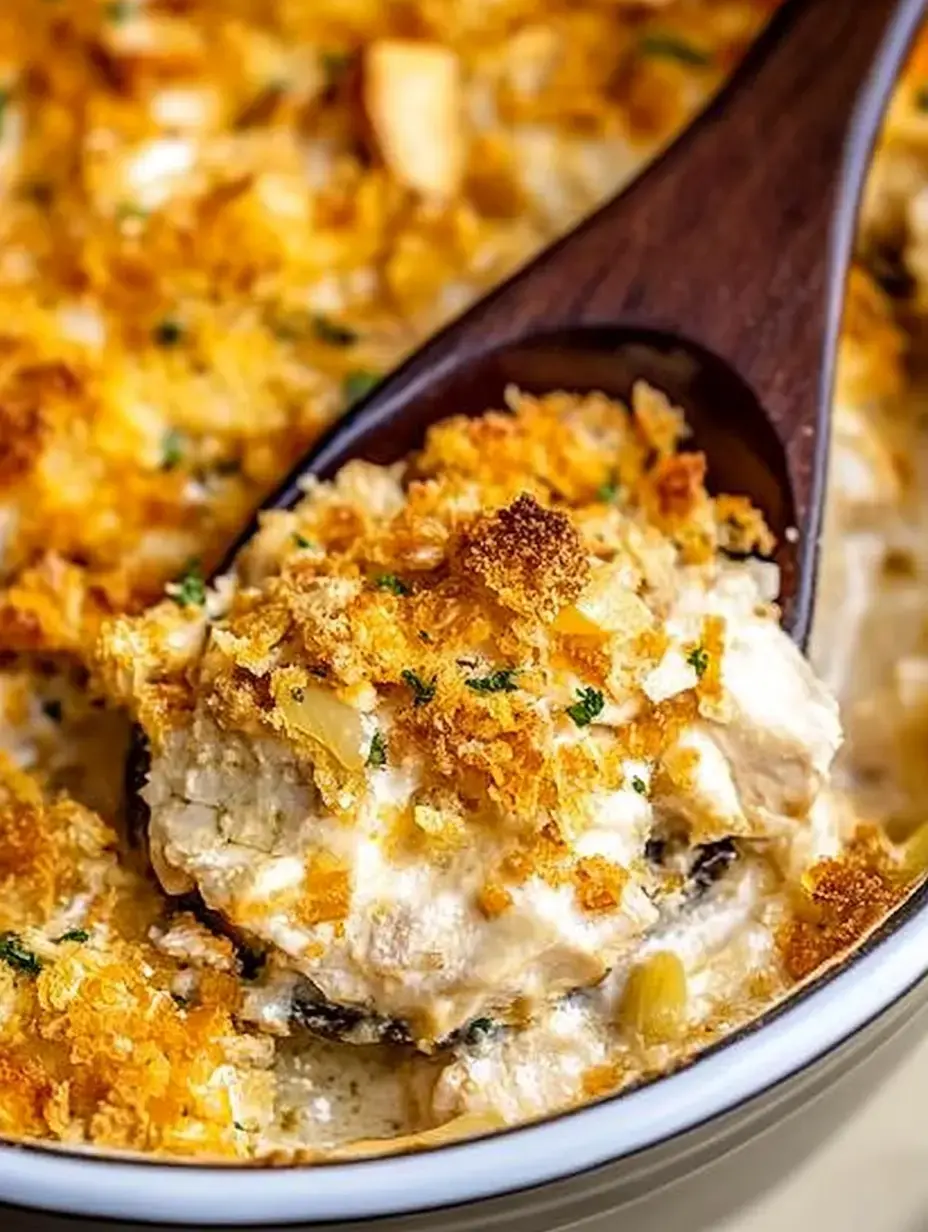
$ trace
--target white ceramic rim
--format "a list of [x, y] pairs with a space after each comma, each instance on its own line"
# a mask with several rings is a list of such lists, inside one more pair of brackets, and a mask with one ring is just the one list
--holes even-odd
[[631, 1093], [530, 1126], [419, 1153], [353, 1162], [272, 1169], [185, 1165], [98, 1157], [34, 1147], [0, 1146], [0, 1201], [69, 1214], [151, 1222], [234, 1226], [275, 1223], [323, 1223], [398, 1215], [491, 1198], [557, 1181], [646, 1149], [712, 1120], [796, 1073], [849, 1038], [912, 988], [928, 971], [928, 910], [921, 909], [927, 894], [920, 891], [899, 922], [887, 921], [889, 935], [857, 956], [756, 1031], [744, 1034], [693, 1063], [690, 1067]]

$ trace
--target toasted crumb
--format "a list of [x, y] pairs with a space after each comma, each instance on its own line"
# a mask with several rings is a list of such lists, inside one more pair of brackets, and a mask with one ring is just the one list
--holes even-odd
[[510, 505], [479, 521], [470, 532], [460, 555], [461, 568], [478, 576], [504, 605], [524, 616], [535, 615], [552, 621], [560, 609], [574, 601], [581, 593], [589, 575], [589, 568], [577, 530], [564, 513], [544, 508], [531, 496], [521, 495]]

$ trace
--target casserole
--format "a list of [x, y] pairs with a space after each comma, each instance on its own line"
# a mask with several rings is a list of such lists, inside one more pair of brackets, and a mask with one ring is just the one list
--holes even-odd
[[[21, 597], [24, 592], [27, 597], [28, 595], [28, 581], [24, 586], [18, 597], [20, 602], [24, 607], [23, 601]], [[401, 1174], [404, 1178], [404, 1180], [407, 1179], [407, 1175], [409, 1171], [408, 1169], [398, 1168], [396, 1174], [399, 1177]], [[164, 341], [167, 337], [167, 333], [165, 329], [164, 331], [159, 332], [159, 345], [164, 345]], [[633, 1099], [638, 1098], [639, 1095], [643, 1096], [647, 1092], [640, 1092], [629, 1098]], [[463, 1168], [463, 1156], [460, 1157], [455, 1159], [456, 1165], [459, 1161]], [[705, 1064], [708, 1064], [713, 1058], [708, 1058]], [[594, 1112], [600, 1110], [593, 1109]], [[679, 1077], [683, 1077], [686, 1075], [682, 1075]], [[173, 346], [173, 343], [169, 344]], [[199, 1218], [199, 1214], [197, 1217]], [[172, 335], [173, 337], [173, 330]], [[75, 943], [79, 944], [78, 942]]]

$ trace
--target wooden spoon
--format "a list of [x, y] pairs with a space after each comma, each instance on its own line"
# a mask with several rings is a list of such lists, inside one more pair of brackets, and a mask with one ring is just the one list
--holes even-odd
[[[711, 488], [750, 495], [778, 537], [785, 624], [803, 646], [811, 618], [829, 414], [845, 280], [853, 244], [859, 197], [886, 104], [923, 13], [924, 0], [788, 0], [731, 82], [687, 132], [636, 183], [435, 337], [330, 429], [264, 507], [283, 508], [297, 503], [303, 476], [329, 478], [351, 457], [390, 464], [420, 445], [428, 425], [453, 413], [478, 414], [501, 403], [510, 382], [529, 392], [600, 390], [625, 400], [635, 379], [645, 378], [683, 407], [694, 430], [693, 445], [707, 452]], [[252, 522], [223, 563], [223, 572], [256, 528]]]
[[[478, 414], [501, 403], [505, 387], [512, 382], [529, 392], [601, 390], [623, 400], [641, 377], [668, 393], [687, 413], [697, 447], [707, 451], [713, 487], [752, 496], [779, 537], [785, 615], [794, 637], [803, 644], [809, 628], [830, 400], [845, 278], [853, 241], [859, 195], [883, 111], [922, 13], [923, 0], [789, 0], [727, 88], [682, 138], [628, 190], [433, 339], [327, 433], [264, 507], [290, 507], [302, 497], [299, 480], [309, 475], [327, 479], [352, 457], [392, 463], [420, 444], [428, 425], [452, 413]], [[138, 793], [148, 774], [148, 746], [139, 732], [128, 765], [130, 831], [143, 841], [149, 811]], [[228, 928], [194, 893], [185, 903], [219, 932]], [[257, 527], [253, 520], [218, 570], [224, 573]], [[314, 1027], [323, 1010], [338, 1024], [338, 1008], [311, 1005]]]

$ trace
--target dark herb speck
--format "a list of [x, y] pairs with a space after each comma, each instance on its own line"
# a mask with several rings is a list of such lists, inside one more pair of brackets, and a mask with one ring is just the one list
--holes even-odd
[[484, 677], [472, 678], [465, 681], [466, 686], [475, 692], [482, 693], [511, 692], [516, 691], [517, 687], [514, 678], [518, 670], [515, 668], [497, 669]]
[[0, 933], [0, 959], [19, 972], [30, 975], [38, 975], [42, 968], [42, 964], [39, 958], [32, 952], [25, 948], [18, 934], [11, 932]]
[[412, 691], [414, 704], [416, 707], [427, 704], [433, 700], [436, 692], [436, 681], [434, 677], [428, 682], [423, 681], [416, 673], [408, 669], [404, 669], [401, 673], [402, 680]]
[[152, 338], [156, 345], [166, 348], [170, 348], [177, 345], [183, 340], [185, 331], [181, 323], [172, 318], [165, 318], [152, 329]]
[[351, 406], [363, 399], [379, 384], [382, 378], [379, 374], [363, 370], [356, 370], [346, 375], [343, 382], [343, 390], [344, 400], [347, 406]]
[[578, 700], [566, 709], [566, 712], [578, 727], [584, 727], [588, 725], [600, 714], [604, 707], [604, 700], [603, 695], [600, 691], [590, 687], [577, 690]]

